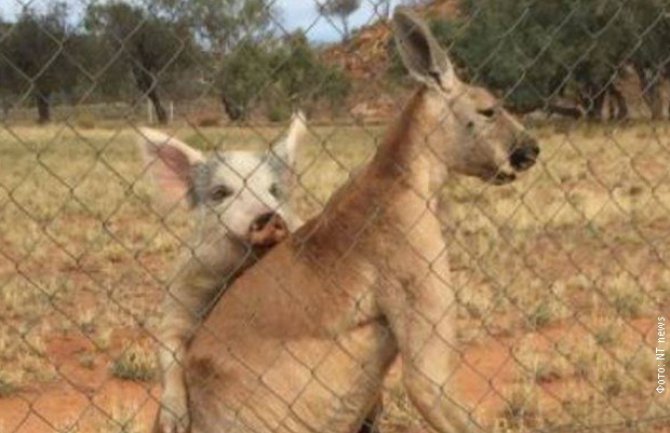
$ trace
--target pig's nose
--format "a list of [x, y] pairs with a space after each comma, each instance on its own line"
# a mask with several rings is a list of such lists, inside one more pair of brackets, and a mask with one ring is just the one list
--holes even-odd
[[265, 246], [271, 246], [283, 240], [288, 234], [288, 229], [286, 224], [282, 217], [275, 212], [268, 212], [257, 217], [251, 224], [249, 235], [250, 241], [252, 245]]

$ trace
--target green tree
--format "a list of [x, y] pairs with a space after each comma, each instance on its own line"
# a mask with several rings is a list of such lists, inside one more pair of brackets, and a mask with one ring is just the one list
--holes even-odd
[[562, 96], [577, 101], [589, 118], [600, 118], [606, 94], [612, 94], [618, 100], [620, 114], [627, 111], [614, 84], [631, 52], [631, 35], [620, 3], [603, 1], [584, 2], [577, 0], [556, 0], [548, 2], [535, 2], [511, 0], [461, 0], [462, 15], [469, 19], [460, 21], [438, 21], [434, 23], [435, 31], [451, 48], [452, 55], [463, 68], [471, 80], [500, 91], [509, 105], [519, 111], [529, 111], [543, 108], [552, 111], [575, 115], [581, 111], [558, 105], [554, 102]]
[[342, 71], [323, 63], [303, 32], [296, 32], [283, 38], [282, 45], [274, 52], [272, 69], [275, 73], [276, 79], [282, 93], [290, 102], [293, 107], [303, 107], [321, 101], [328, 103], [333, 108], [340, 106], [350, 89], [350, 83]]
[[627, 26], [627, 32], [636, 42], [630, 60], [641, 84], [641, 91], [654, 119], [659, 119], [663, 117], [663, 103], [660, 89], [663, 78], [670, 78], [670, 22], [668, 15], [670, 11], [670, 5], [667, 0], [645, 0], [631, 4], [626, 4], [624, 12], [625, 22]]
[[127, 3], [114, 1], [102, 4], [91, 4], [87, 10], [86, 19], [86, 26], [94, 37], [102, 43], [101, 51], [107, 60], [101, 71], [123, 71], [133, 77], [138, 90], [152, 102], [159, 123], [167, 123], [168, 117], [162, 103], [159, 90], [166, 85], [175, 74], [191, 65], [195, 61], [198, 51], [195, 45], [191, 31], [187, 23], [164, 16], [151, 14], [144, 8]]
[[[8, 116], [11, 105], [10, 99], [12, 96], [12, 90], [10, 87], [13, 73], [12, 68], [5, 56], [3, 55], [0, 49], [0, 103], [4, 119]], [[11, 25], [0, 18], [0, 40], [5, 40], [8, 35], [12, 27]]]
[[[45, 13], [40, 14], [30, 9], [24, 10], [17, 21], [0, 41], [0, 46], [3, 93], [10, 93], [21, 96], [29, 94], [34, 98], [38, 112], [38, 121], [43, 124], [51, 120], [51, 96], [57, 92], [71, 92], [76, 85], [79, 72], [76, 62], [73, 57], [72, 37], [73, 33], [66, 20], [68, 13], [66, 3], [50, 3]], [[5, 30], [9, 30], [10, 25], [4, 24]]]
[[221, 92], [224, 107], [229, 117], [234, 120], [244, 119], [255, 105], [265, 106], [273, 119], [285, 118], [296, 107], [302, 108], [321, 101], [327, 102], [333, 107], [337, 107], [349, 92], [349, 83], [343, 73], [323, 63], [302, 32], [298, 32], [280, 39], [267, 40], [262, 42], [244, 41], [225, 57], [216, 83]]
[[265, 87], [272, 81], [271, 70], [271, 56], [267, 47], [261, 44], [250, 41], [242, 41], [223, 60], [221, 69], [217, 79], [217, 87], [220, 91], [223, 106], [229, 118], [233, 120], [240, 120], [246, 118], [253, 100], [261, 95]]
[[317, 9], [320, 14], [327, 16], [333, 16], [339, 18], [342, 26], [343, 40], [348, 40], [350, 36], [349, 21], [349, 16], [360, 7], [360, 0], [324, 0], [323, 3], [317, 3]]
[[163, 16], [168, 16], [185, 23], [191, 28], [201, 45], [203, 54], [200, 58], [201, 68], [210, 71], [219, 71], [214, 80], [225, 111], [231, 119], [240, 119], [246, 115], [254, 93], [254, 86], [264, 85], [258, 80], [265, 79], [264, 72], [268, 66], [268, 49], [265, 45], [271, 42], [277, 9], [273, 0], [147, 0], [150, 10]]
[[217, 55], [224, 55], [228, 54], [237, 48], [238, 44], [248, 41], [258, 41], [266, 39], [271, 33], [277, 10], [273, 0], [148, 0], [150, 10], [163, 15], [169, 16], [173, 19], [188, 23], [208, 50]]

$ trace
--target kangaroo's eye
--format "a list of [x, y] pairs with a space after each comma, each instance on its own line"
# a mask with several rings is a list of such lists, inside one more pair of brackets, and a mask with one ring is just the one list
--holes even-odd
[[233, 194], [233, 191], [229, 188], [225, 186], [221, 185], [216, 187], [211, 190], [210, 195], [210, 199], [215, 202], [220, 202], [225, 199], [229, 197]]
[[477, 110], [478, 114], [479, 114], [485, 117], [490, 118], [494, 117], [494, 116], [496, 112], [494, 108], [489, 108], [487, 109], [479, 109]]
[[282, 191], [278, 183], [274, 183], [270, 186], [269, 190], [270, 194], [276, 198], [280, 198], [282, 195]]

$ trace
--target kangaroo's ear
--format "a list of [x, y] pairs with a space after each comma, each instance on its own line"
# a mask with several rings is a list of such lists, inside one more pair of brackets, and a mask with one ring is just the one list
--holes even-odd
[[408, 8], [399, 7], [395, 10], [393, 19], [395, 40], [403, 63], [414, 78], [432, 87], [438, 87], [447, 91], [452, 85], [454, 71], [445, 51], [441, 48], [424, 21]]
[[193, 167], [200, 163], [204, 163], [205, 159], [202, 153], [173, 137], [149, 128], [141, 128], [139, 145], [148, 171], [154, 178], [161, 191], [163, 199], [167, 199], [171, 204], [184, 198], [190, 199], [194, 188]]

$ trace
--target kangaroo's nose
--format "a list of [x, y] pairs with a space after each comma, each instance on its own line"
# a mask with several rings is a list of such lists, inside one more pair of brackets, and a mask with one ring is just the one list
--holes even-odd
[[509, 159], [511, 166], [518, 171], [523, 171], [528, 169], [535, 164], [540, 153], [540, 149], [535, 139], [527, 138], [511, 152]]
[[251, 224], [249, 232], [249, 240], [252, 245], [257, 246], [273, 246], [287, 237], [288, 233], [287, 225], [281, 216], [275, 212], [268, 212], [257, 217]]

